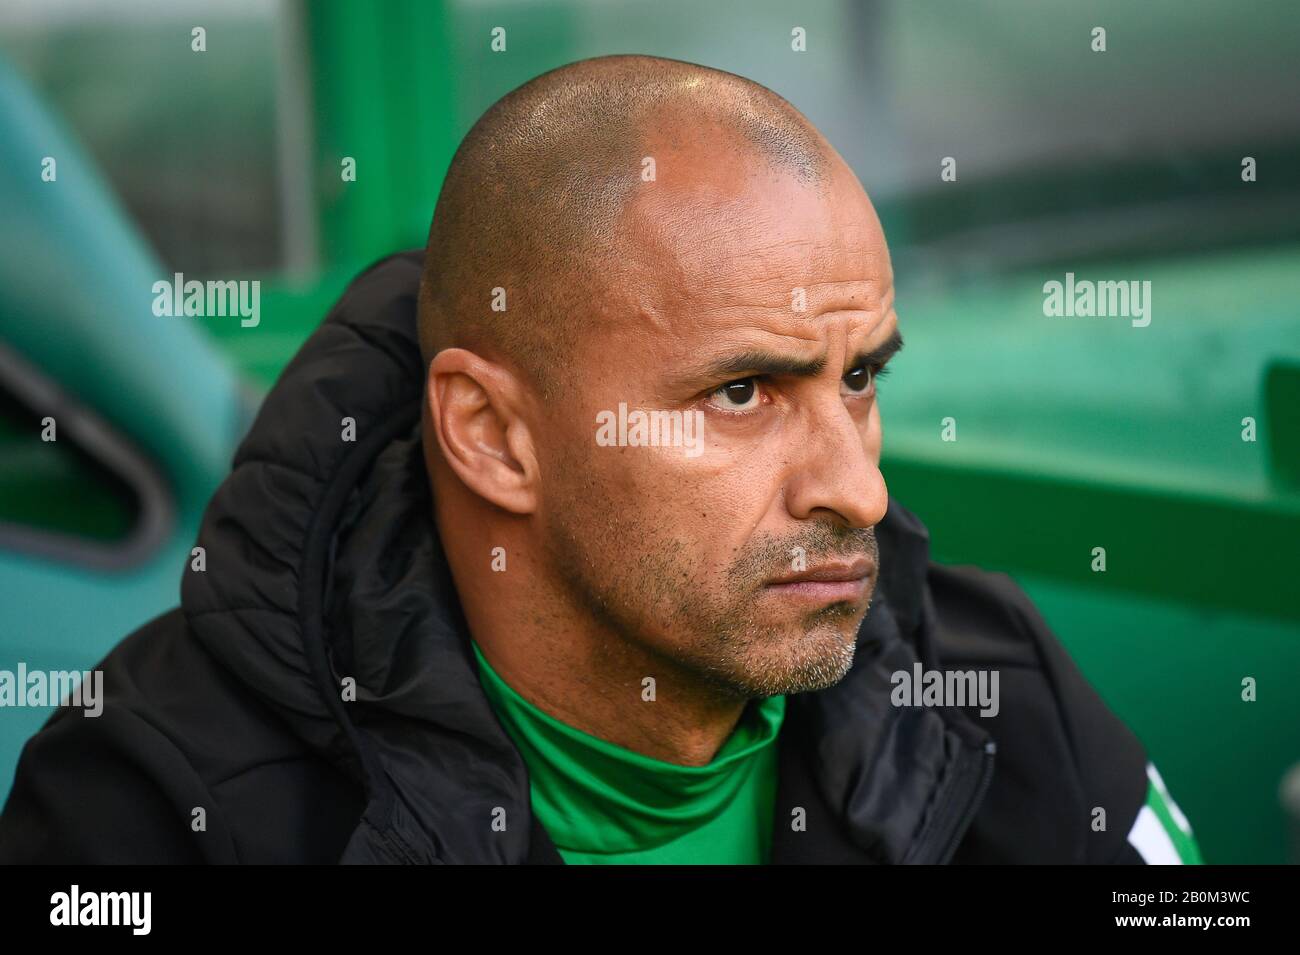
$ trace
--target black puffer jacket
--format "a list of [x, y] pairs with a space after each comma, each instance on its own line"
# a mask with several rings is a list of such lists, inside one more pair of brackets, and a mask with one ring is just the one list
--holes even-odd
[[[0, 827], [0, 862], [561, 862], [530, 809], [526, 768], [480, 688], [464, 622], [432, 521], [417, 427], [423, 376], [414, 327], [420, 252], [385, 259], [359, 277], [278, 380], [208, 509], [198, 541], [206, 550], [206, 571], [184, 571], [180, 605], [127, 637], [103, 660], [105, 707], [98, 719], [60, 709], [25, 747]], [[1021, 591], [1006, 576], [930, 563], [926, 530], [893, 500], [878, 532], [882, 573], [851, 672], [834, 688], [790, 697], [781, 736], [773, 863], [1139, 862], [1125, 837], [1146, 796], [1145, 753], [1134, 735], [1101, 703]], [[891, 674], [918, 661], [928, 668], [999, 669], [1001, 712], [987, 719], [968, 709], [891, 706]], [[357, 441], [339, 440], [344, 416], [356, 418]], [[1092, 808], [1107, 808], [1107, 831], [1092, 831]], [[339, 684], [355, 676], [358, 699], [344, 703]], [[791, 831], [792, 808], [806, 809], [806, 831]], [[506, 831], [490, 826], [495, 806], [506, 809]]]

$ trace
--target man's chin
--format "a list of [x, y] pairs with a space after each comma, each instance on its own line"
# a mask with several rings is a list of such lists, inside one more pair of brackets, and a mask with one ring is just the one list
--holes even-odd
[[813, 627], [786, 633], [762, 645], [750, 647], [733, 680], [734, 688], [747, 697], [758, 698], [821, 690], [839, 683], [851, 668], [854, 657], [857, 627], [848, 628], [841, 621], [823, 622]]

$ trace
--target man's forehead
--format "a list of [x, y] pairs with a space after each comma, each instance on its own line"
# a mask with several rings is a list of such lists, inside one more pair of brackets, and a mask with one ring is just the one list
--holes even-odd
[[851, 338], [871, 337], [893, 317], [894, 287], [887, 251], [880, 245], [841, 243], [837, 235], [827, 235], [824, 245], [776, 249], [711, 269], [707, 262], [687, 265], [663, 276], [639, 303], [640, 323], [663, 342], [675, 342], [686, 348], [705, 347], [713, 343], [746, 340], [776, 344], [804, 351], [822, 341], [834, 325]]
[[701, 310], [692, 314], [692, 322], [675, 321], [676, 333], [665, 338], [679, 344], [684, 351], [717, 352], [734, 351], [739, 345], [807, 355], [823, 353], [829, 338], [842, 338], [850, 348], [859, 347], [866, 341], [886, 338], [897, 325], [892, 285], [860, 281], [825, 282], [794, 293], [802, 300], [792, 304], [789, 297], [782, 303], [734, 303]]
[[641, 313], [625, 354], [634, 355], [644, 377], [658, 380], [670, 395], [677, 389], [693, 390], [716, 384], [721, 380], [759, 374], [787, 373], [807, 376], [811, 364], [829, 368], [838, 376], [850, 366], [841, 364], [880, 350], [884, 361], [898, 346], [889, 344], [899, 333], [891, 281], [848, 280], [824, 281], [794, 290], [803, 300], [793, 303], [791, 295], [757, 298], [752, 289], [718, 304], [678, 309], [666, 314]]
[[638, 304], [667, 319], [689, 310], [698, 321], [711, 311], [752, 308], [818, 311], [836, 307], [878, 309], [892, 292], [892, 274], [887, 246], [877, 216], [859, 185], [838, 175], [822, 189], [791, 176], [751, 171], [745, 189], [726, 194], [699, 185], [645, 190], [630, 206], [624, 222], [640, 274]]

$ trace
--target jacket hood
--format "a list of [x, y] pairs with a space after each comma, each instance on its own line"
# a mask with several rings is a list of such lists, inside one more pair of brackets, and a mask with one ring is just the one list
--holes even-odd
[[[479, 683], [465, 622], [433, 520], [418, 428], [424, 375], [416, 332], [416, 300], [423, 255], [416, 250], [385, 258], [360, 275], [280, 375], [208, 507], [196, 542], [206, 550], [206, 571], [184, 574], [181, 605], [192, 632], [206, 650], [276, 712], [305, 744], [355, 777], [368, 804], [341, 861], [522, 862], [536, 855], [539, 827], [530, 812], [526, 766], [496, 717]], [[917, 662], [935, 666], [927, 621], [928, 534], [917, 519], [891, 498], [886, 518], [877, 528], [881, 573], [851, 672], [833, 688], [789, 697], [781, 746], [798, 751], [818, 796], [841, 818], [851, 845], [867, 861], [917, 861], [919, 844], [950, 843], [953, 794], [970, 791], [987, 736], [955, 711], [891, 706], [890, 674]], [[505, 810], [506, 832], [485, 824], [497, 808]], [[350, 418], [355, 440], [344, 440]]]

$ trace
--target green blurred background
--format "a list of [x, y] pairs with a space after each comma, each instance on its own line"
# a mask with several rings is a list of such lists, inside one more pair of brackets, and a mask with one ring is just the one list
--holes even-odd
[[[857, 171], [879, 210], [892, 248], [906, 348], [882, 389], [888, 487], [930, 526], [935, 559], [1008, 571], [1024, 586], [1100, 693], [1142, 738], [1212, 863], [1296, 861], [1278, 789], [1300, 754], [1300, 603], [1295, 582], [1300, 550], [1300, 6], [1187, 0], [1046, 4], [1036, 1], [619, 2], [162, 0], [7, 0], [0, 16], [0, 668], [89, 669], [128, 631], [177, 602], [181, 571], [203, 509], [259, 399], [353, 274], [387, 252], [422, 245], [444, 170], [461, 136], [493, 100], [542, 71], [585, 56], [634, 51], [691, 60], [746, 75], [782, 93], [817, 124]], [[192, 279], [261, 279], [261, 321], [154, 317], [152, 283], [177, 271]], [[1042, 284], [1070, 271], [1080, 278], [1151, 281], [1152, 320], [1044, 317]], [[20, 748], [50, 710], [0, 710], [0, 798], [7, 794]], [[59, 441], [39, 439], [44, 415], [58, 419]], [[939, 180], [943, 157], [957, 159], [957, 182]], [[1094, 26], [1107, 29], [1106, 52], [1090, 49]], [[43, 158], [57, 159], [57, 181], [41, 181]], [[791, 51], [792, 28], [806, 30], [807, 52]], [[1244, 156], [1256, 159], [1257, 181], [1242, 182]], [[206, 29], [206, 52], [191, 50], [193, 27]], [[1106, 548], [1107, 571], [1093, 572], [1093, 547]], [[339, 176], [343, 157], [356, 159], [356, 182]], [[1242, 701], [1243, 678], [1257, 680], [1257, 700]], [[493, 27], [506, 29], [506, 51], [492, 51]], [[1254, 419], [1258, 440], [1242, 440], [1245, 418]], [[951, 416], [958, 440], [940, 439]]]

